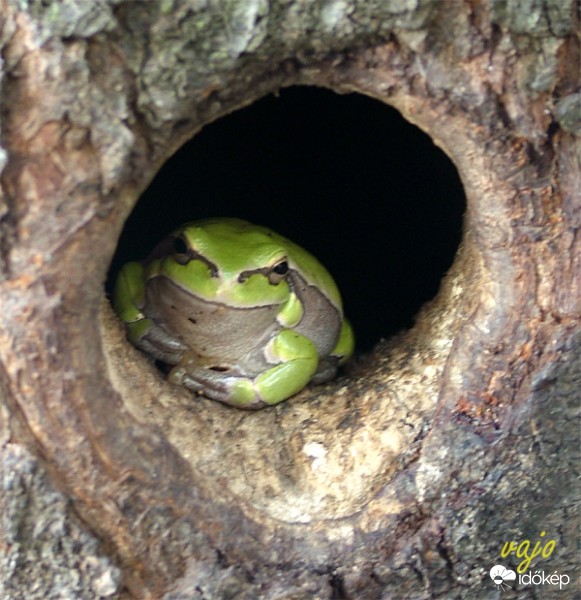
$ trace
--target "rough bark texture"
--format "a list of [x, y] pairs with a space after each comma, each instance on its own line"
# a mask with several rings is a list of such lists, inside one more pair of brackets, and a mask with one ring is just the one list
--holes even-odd
[[[557, 543], [550, 558], [535, 557], [530, 568], [566, 574], [572, 579], [567, 589], [525, 587], [518, 598], [573, 597], [578, 575], [579, 390], [581, 386], [581, 266], [579, 174], [579, 24], [573, 1], [561, 0], [435, 2], [431, 0], [356, 1], [206, 0], [144, 2], [0, 0], [1, 111], [0, 168], [0, 442], [1, 446], [0, 597], [5, 598], [456, 598], [499, 597], [487, 571], [496, 563], [516, 566], [521, 559], [500, 557], [504, 541], [538, 540], [542, 530]], [[103, 284], [123, 221], [158, 167], [203, 125], [270, 92], [296, 82], [367, 94], [396, 107], [448, 153], [461, 174], [468, 200], [463, 247], [435, 302], [426, 308], [414, 329], [378, 347], [365, 366], [322, 390], [313, 388], [276, 408], [250, 415], [209, 402], [192, 404], [187, 392], [170, 388], [137, 352], [128, 346], [103, 297]]]

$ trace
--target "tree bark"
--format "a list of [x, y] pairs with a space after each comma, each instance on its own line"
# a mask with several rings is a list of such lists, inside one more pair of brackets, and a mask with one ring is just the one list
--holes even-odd
[[[487, 572], [497, 563], [515, 569], [524, 557], [500, 555], [505, 542], [555, 543], [550, 556], [536, 555], [529, 568], [569, 576], [568, 588], [523, 586], [518, 598], [572, 597], [578, 576], [579, 390], [581, 386], [581, 314], [579, 21], [573, 1], [551, 0], [469, 2], [224, 0], [0, 2], [0, 118], [0, 441], [1, 445], [0, 597], [5, 598], [492, 598], [497, 591]], [[124, 220], [163, 161], [207, 123], [293, 83], [324, 86], [341, 93], [356, 91], [390, 104], [430, 135], [458, 167], [468, 200], [463, 244], [436, 300], [424, 308], [414, 328], [383, 344], [347, 378], [305, 392], [278, 407], [250, 414], [209, 402], [193, 404], [188, 392], [171, 387], [127, 342], [104, 296], [104, 281]]]

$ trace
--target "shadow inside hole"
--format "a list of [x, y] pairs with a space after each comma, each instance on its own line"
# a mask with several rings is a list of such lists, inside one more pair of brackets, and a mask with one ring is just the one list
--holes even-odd
[[397, 111], [375, 100], [356, 94], [345, 96], [317, 88], [297, 87], [282, 90], [279, 96], [269, 96], [210, 125], [170, 158], [144, 193], [128, 219], [111, 266], [107, 286], [109, 293], [120, 266], [126, 261], [144, 258], [161, 238], [183, 222], [214, 216], [235, 216], [269, 227], [311, 251], [332, 273], [342, 293], [346, 312], [356, 330], [358, 350], [369, 350], [379, 339], [411, 326], [420, 307], [437, 293], [441, 279], [451, 265], [461, 239], [465, 197], [455, 166], [424, 133], [406, 121]]

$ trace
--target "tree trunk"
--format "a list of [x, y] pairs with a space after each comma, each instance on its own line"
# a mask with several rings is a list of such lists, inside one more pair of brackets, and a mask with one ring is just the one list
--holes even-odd
[[[581, 386], [581, 260], [579, 24], [573, 0], [460, 2], [231, 0], [0, 2], [1, 109], [0, 168], [0, 438], [1, 448], [0, 597], [5, 598], [467, 598], [500, 596], [489, 572], [493, 566], [558, 575], [560, 583], [507, 581], [524, 598], [573, 597], [578, 576], [579, 390]], [[341, 93], [356, 91], [390, 104], [431, 136], [456, 164], [468, 199], [462, 246], [436, 300], [424, 309], [414, 328], [383, 344], [347, 378], [305, 392], [275, 408], [248, 414], [212, 402], [192, 403], [189, 392], [171, 387], [128, 343], [104, 296], [104, 282], [122, 226], [141, 193], [163, 162], [207, 123], [293, 83], [324, 86]]]

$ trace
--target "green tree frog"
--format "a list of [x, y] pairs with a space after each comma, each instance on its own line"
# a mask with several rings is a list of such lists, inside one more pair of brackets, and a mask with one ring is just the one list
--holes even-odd
[[168, 379], [206, 397], [241, 408], [254, 409], [276, 404], [297, 393], [310, 382], [321, 383], [331, 379], [354, 351], [354, 335], [349, 322], [344, 318], [340, 294], [330, 274], [309, 252], [267, 228], [234, 218], [215, 218], [185, 224], [161, 241], [145, 261], [125, 263], [118, 276], [113, 301], [115, 310], [125, 324], [128, 338], [137, 347], [159, 361], [172, 366]]

